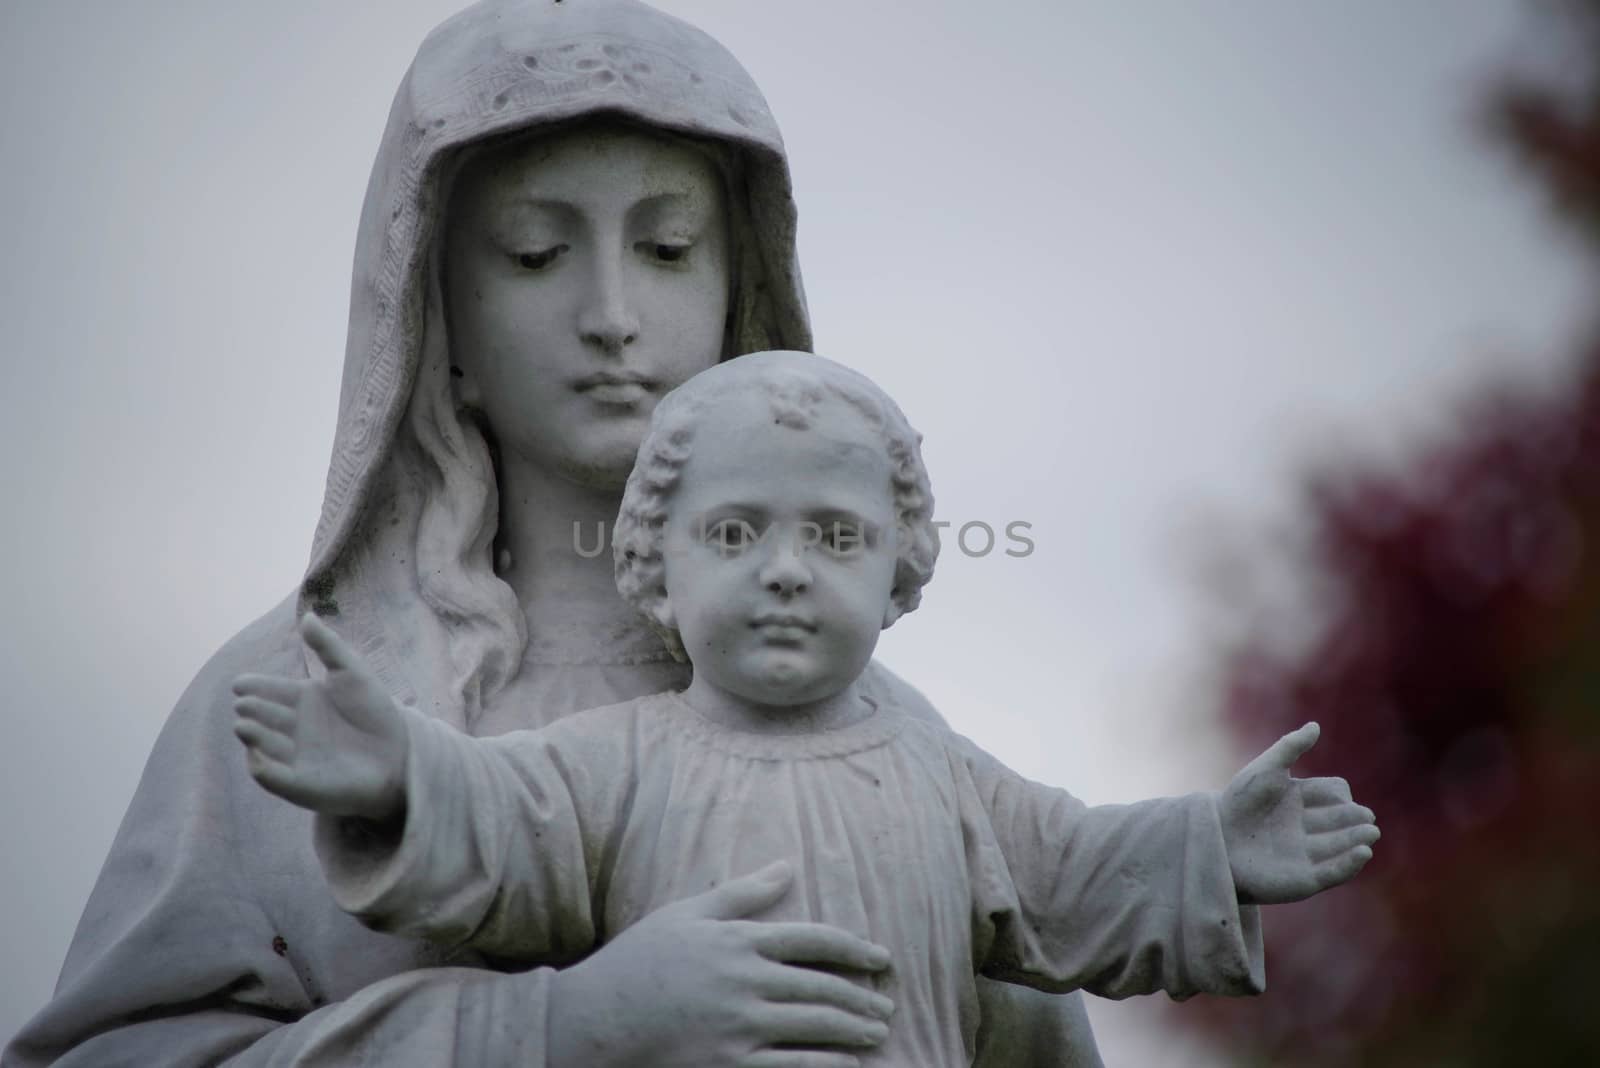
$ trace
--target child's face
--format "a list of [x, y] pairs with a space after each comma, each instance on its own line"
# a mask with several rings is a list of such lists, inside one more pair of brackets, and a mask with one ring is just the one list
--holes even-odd
[[832, 697], [854, 681], [868, 663], [886, 618], [897, 561], [897, 539], [890, 462], [876, 432], [842, 402], [826, 400], [808, 430], [796, 430], [775, 423], [767, 397], [752, 389], [718, 403], [715, 417], [696, 429], [689, 458], [671, 499], [664, 558], [668, 606], [698, 677], [735, 696], [767, 707], [800, 705]]

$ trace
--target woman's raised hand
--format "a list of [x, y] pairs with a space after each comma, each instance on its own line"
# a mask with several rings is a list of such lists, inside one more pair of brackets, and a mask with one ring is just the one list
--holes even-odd
[[235, 733], [247, 748], [249, 772], [266, 790], [297, 805], [332, 816], [354, 816], [380, 822], [393, 821], [405, 813], [404, 780], [408, 743], [402, 712], [365, 662], [327, 625], [308, 612], [299, 623], [301, 637], [327, 669], [326, 678], [301, 680], [261, 675], [242, 675], [234, 681]]
[[877, 1047], [886, 1037], [892, 1001], [838, 973], [872, 974], [889, 968], [887, 950], [837, 928], [815, 923], [760, 922], [749, 920], [787, 895], [795, 876], [787, 863], [779, 863], [648, 915], [582, 963], [557, 974], [548, 1015], [548, 1064], [553, 1068], [843, 1068], [858, 1065], [857, 1053]]

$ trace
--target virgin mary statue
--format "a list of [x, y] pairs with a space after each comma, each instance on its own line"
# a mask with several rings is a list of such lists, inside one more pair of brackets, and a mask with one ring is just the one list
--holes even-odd
[[[301, 612], [317, 612], [360, 650], [398, 699], [472, 734], [495, 734], [687, 683], [682, 667], [616, 596], [607, 553], [584, 553], [572, 534], [610, 520], [655, 399], [700, 368], [753, 350], [811, 348], [811, 334], [795, 257], [795, 213], [783, 142], [760, 91], [733, 57], [701, 31], [632, 0], [485, 0], [441, 24], [423, 43], [393, 103], [360, 218], [338, 422], [322, 511], [299, 588], [215, 653], [167, 720], [77, 929], [53, 998], [4, 1051], [6, 1067], [380, 1064], [385, 1066], [852, 1065], [885, 1035], [881, 1011], [849, 974], [883, 967], [870, 943], [831, 927], [761, 923], [761, 910], [800, 887], [769, 871], [734, 881], [649, 917], [572, 969], [528, 969], [370, 931], [338, 909], [322, 883], [308, 816], [255, 786], [233, 734], [231, 680], [246, 672], [305, 677], [312, 670], [294, 627]], [[986, 984], [976, 1064], [1099, 1064], [1079, 999]], [[935, 718], [916, 691], [877, 666], [868, 678], [877, 698]]]

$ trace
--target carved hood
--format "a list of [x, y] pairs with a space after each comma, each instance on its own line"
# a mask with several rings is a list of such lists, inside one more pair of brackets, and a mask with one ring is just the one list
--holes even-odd
[[395, 664], [418, 638], [388, 616], [409, 611], [414, 595], [398, 565], [399, 549], [376, 550], [373, 543], [391, 538], [377, 528], [404, 522], [400, 516], [376, 521], [373, 510], [394, 508], [385, 473], [426, 351], [442, 344], [443, 320], [431, 281], [432, 247], [452, 162], [463, 149], [488, 138], [593, 116], [617, 116], [671, 132], [720, 141], [736, 149], [738, 187], [728, 190], [734, 213], [742, 218], [729, 355], [772, 348], [811, 349], [811, 338], [795, 253], [795, 211], [783, 140], [759, 88], [733, 56], [704, 32], [635, 0], [484, 0], [443, 23], [424, 41], [396, 94], [369, 183], [358, 232], [338, 422], [322, 511], [300, 597], [300, 609], [341, 614], [340, 627], [375, 657], [399, 696], [418, 697]]

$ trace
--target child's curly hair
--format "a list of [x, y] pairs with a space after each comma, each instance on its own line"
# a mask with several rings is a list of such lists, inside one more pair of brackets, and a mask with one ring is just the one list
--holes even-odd
[[688, 459], [696, 425], [721, 399], [736, 391], [761, 390], [769, 400], [774, 422], [795, 429], [809, 429], [821, 404], [845, 402], [879, 434], [892, 465], [891, 488], [897, 520], [899, 548], [888, 623], [918, 607], [923, 587], [931, 578], [940, 546], [932, 520], [933, 495], [920, 451], [921, 435], [912, 428], [896, 404], [866, 377], [819, 356], [796, 352], [766, 352], [741, 356], [706, 370], [670, 393], [658, 405], [627, 483], [612, 540], [616, 583], [624, 598], [646, 617], [678, 660], [686, 659], [680, 634], [660, 609], [667, 603], [662, 549], [670, 498]]

